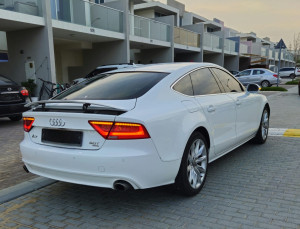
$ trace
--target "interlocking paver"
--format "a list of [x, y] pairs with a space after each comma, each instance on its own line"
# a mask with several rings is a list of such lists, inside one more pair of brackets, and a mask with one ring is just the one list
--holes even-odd
[[21, 160], [21, 155], [19, 149], [19, 143], [23, 140], [24, 136], [22, 121], [14, 122], [11, 121], [7, 118], [0, 118], [0, 190], [20, 183], [33, 178], [37, 176], [25, 173], [23, 167], [22, 169], [23, 164]]

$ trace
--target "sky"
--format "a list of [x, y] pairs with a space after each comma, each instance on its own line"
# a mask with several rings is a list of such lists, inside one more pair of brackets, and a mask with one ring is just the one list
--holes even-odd
[[188, 11], [193, 12], [206, 18], [212, 20], [213, 18], [217, 18], [225, 22], [225, 26], [232, 28], [240, 32], [248, 33], [249, 32], [255, 32], [259, 38], [270, 37], [272, 42], [277, 42], [282, 38], [288, 47], [293, 44], [294, 36], [300, 34], [300, 0], [177, 0], [185, 5], [185, 10]]

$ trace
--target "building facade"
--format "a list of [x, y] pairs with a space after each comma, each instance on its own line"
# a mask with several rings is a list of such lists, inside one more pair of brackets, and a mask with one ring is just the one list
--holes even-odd
[[[278, 64], [279, 51], [274, 48], [274, 43], [267, 38], [263, 39], [258, 38], [255, 33], [243, 34], [224, 26], [224, 22], [216, 19], [210, 20], [194, 13], [185, 11], [185, 4], [172, 0], [168, 0], [163, 3], [159, 2], [142, 0], [95, 0], [91, 1], [75, 0], [53, 0], [49, 1], [39, 0], [0, 0], [0, 43], [0, 56], [3, 60], [0, 64], [0, 74], [6, 75], [19, 83], [33, 77], [40, 86], [39, 78], [54, 82], [66, 83], [85, 75], [98, 66], [106, 64], [113, 64], [133, 62], [143, 64], [167, 62], [210, 62], [218, 64], [230, 70], [241, 70], [255, 65], [266, 66]], [[294, 66], [293, 55], [287, 51], [283, 51], [281, 55], [281, 66]]]

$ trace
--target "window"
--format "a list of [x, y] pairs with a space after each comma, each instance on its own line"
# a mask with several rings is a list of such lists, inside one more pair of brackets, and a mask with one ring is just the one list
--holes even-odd
[[246, 70], [241, 72], [237, 75], [242, 76], [249, 76], [251, 74], [251, 70]]
[[[236, 79], [224, 71], [217, 68], [212, 68], [212, 70], [218, 78], [219, 79], [221, 83], [224, 88], [225, 92], [240, 92], [244, 91], [243, 87], [240, 84]], [[251, 73], [251, 70], [250, 71]]]
[[122, 73], [101, 74], [72, 87], [68, 90], [55, 97], [55, 99], [62, 99], [71, 100], [75, 99], [82, 100], [122, 100], [138, 98], [146, 93], [169, 73], [145, 72], [120, 72]]
[[10, 80], [5, 77], [0, 75], [0, 85], [7, 85], [16, 84], [16, 83]]
[[253, 75], [260, 75], [265, 73], [265, 71], [261, 70], [253, 70]]
[[191, 79], [190, 75], [188, 75], [184, 77], [177, 82], [173, 87], [174, 90], [179, 92], [183, 94], [192, 96], [194, 95], [193, 90]]
[[214, 77], [208, 68], [204, 68], [204, 69], [197, 70], [191, 73], [191, 78], [194, 91], [194, 95], [198, 95], [215, 94], [221, 93], [219, 86]]
[[102, 73], [115, 70], [119, 68], [115, 68], [111, 67], [112, 68], [104, 68], [96, 69], [91, 72], [86, 76], [84, 77], [86, 78], [90, 78]]

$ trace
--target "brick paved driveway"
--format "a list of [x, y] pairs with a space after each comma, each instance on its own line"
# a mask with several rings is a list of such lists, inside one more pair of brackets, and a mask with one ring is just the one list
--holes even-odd
[[21, 161], [21, 156], [19, 150], [19, 145], [24, 135], [22, 124], [22, 121], [17, 122], [13, 122], [6, 118], [0, 118], [0, 190], [14, 185], [33, 178], [33, 177], [37, 177], [31, 174], [26, 174], [22, 168], [23, 164]]
[[265, 145], [257, 145], [247, 144], [239, 148], [228, 155], [211, 164], [206, 184], [200, 194], [191, 198], [184, 197], [165, 188], [124, 192], [119, 192], [111, 190], [71, 184], [60, 182], [29, 194], [0, 206], [0, 228], [10, 228], [14, 226], [22, 228], [173, 228], [177, 227], [192, 228], [300, 228], [300, 162], [299, 157], [300, 141], [296, 138], [270, 137]]
[[[266, 228], [300, 228], [300, 138], [270, 137], [265, 145], [253, 145], [249, 143], [237, 149], [226, 156], [211, 164], [206, 183], [200, 194], [189, 199], [171, 191], [167, 187], [125, 192], [119, 192], [111, 190], [71, 184], [60, 182], [29, 194], [4, 204], [0, 205], [0, 228], [118, 228]], [[272, 111], [271, 127], [278, 127], [278, 123], [288, 128], [300, 128], [299, 118], [300, 106], [294, 106], [300, 99], [293, 90], [289, 93], [269, 98]], [[0, 122], [1, 131], [0, 136], [8, 138], [6, 150], [15, 152], [18, 148], [17, 144], [7, 136], [14, 134], [10, 129], [9, 125]], [[14, 124], [16, 129], [21, 128], [21, 124]], [[28, 176], [23, 171], [19, 174]], [[17, 136], [22, 139], [21, 132]], [[9, 147], [14, 143], [16, 147]]]

